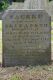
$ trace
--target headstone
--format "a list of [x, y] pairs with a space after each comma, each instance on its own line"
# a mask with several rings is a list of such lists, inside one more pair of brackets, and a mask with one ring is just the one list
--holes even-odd
[[3, 66], [8, 66], [23, 65], [29, 65], [44, 64], [49, 63], [51, 60], [51, 39], [50, 41], [51, 37], [51, 27], [50, 22], [51, 24], [50, 17], [44, 10], [10, 10], [6, 12], [7, 13], [3, 15]]

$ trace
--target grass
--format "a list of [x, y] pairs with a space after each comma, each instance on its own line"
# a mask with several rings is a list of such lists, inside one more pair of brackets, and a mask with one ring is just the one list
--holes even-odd
[[53, 22], [51, 22], [51, 26], [53, 27]]
[[48, 80], [53, 80], [53, 78], [49, 78]]
[[2, 20], [0, 20], [0, 32], [2, 32]]
[[2, 30], [2, 21], [0, 19], [0, 55], [2, 52], [2, 38], [1, 34]]
[[16, 75], [18, 76], [14, 75], [13, 75], [10, 80], [23, 80], [20, 76]]
[[[40, 80], [40, 78], [42, 78], [42, 76], [44, 76], [43, 78], [45, 77], [45, 79], [44, 80], [53, 80], [53, 76], [50, 75], [48, 75], [52, 73], [53, 74], [53, 65], [49, 65], [49, 64], [48, 65], [37, 65], [37, 66], [31, 66], [30, 64], [29, 67], [27, 67], [23, 69], [23, 72], [20, 72], [16, 70], [17, 72], [15, 74], [11, 76], [11, 78], [9, 78], [10, 80], [25, 80], [25, 78], [27, 78], [26, 80]], [[20, 70], [20, 68], [17, 69]], [[38, 79], [37, 79], [38, 76]], [[21, 75], [20, 74], [21, 73]], [[26, 76], [27, 75], [27, 77]], [[28, 76], [29, 75], [29, 76]], [[42, 79], [41, 80], [42, 80]]]

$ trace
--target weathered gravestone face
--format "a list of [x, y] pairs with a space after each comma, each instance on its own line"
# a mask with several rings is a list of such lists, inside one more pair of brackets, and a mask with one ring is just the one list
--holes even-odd
[[50, 62], [51, 58], [51, 43], [50, 45], [51, 41], [50, 43], [51, 33], [50, 35], [51, 31], [50, 20], [50, 16], [43, 10], [9, 10], [5, 15], [4, 13], [3, 20], [3, 66], [8, 66], [23, 65], [31, 65], [40, 64], [44, 64]]

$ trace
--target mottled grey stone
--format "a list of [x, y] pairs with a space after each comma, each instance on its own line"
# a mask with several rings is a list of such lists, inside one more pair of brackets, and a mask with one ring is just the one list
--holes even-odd
[[18, 3], [20, 2], [13, 2], [12, 5], [9, 6], [8, 9], [23, 9], [24, 3], [22, 2]]
[[49, 4], [48, 2], [48, 6], [46, 8], [47, 13], [48, 12], [51, 17], [52, 22], [53, 20], [53, 2], [52, 0]]
[[3, 11], [1, 12], [0, 13], [0, 20], [2, 20], [2, 17], [4, 13], [4, 11]]
[[34, 9], [38, 10], [36, 9], [40, 10], [41, 9], [46, 10], [51, 17], [52, 22], [53, 20], [53, 1], [49, 2], [49, 0], [25, 0], [24, 4], [23, 9]]
[[45, 4], [45, 0], [25, 0], [24, 5], [24, 9], [44, 9]]
[[51, 25], [50, 16], [43, 10], [9, 10], [6, 12], [7, 13], [3, 15], [3, 36], [2, 34], [3, 40], [3, 66], [8, 66], [23, 65], [29, 65], [44, 64], [49, 63], [51, 60], [51, 39], [50, 41], [51, 37]]

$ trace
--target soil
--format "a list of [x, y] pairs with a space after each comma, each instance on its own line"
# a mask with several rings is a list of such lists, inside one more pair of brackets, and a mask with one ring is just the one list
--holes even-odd
[[[30, 66], [22, 66], [18, 67], [20, 66], [10, 67], [4, 67], [6, 68], [0, 67], [0, 80], [11, 80], [11, 77], [15, 76], [19, 76], [23, 79], [21, 80], [53, 80], [53, 64], [49, 65], [48, 63], [48, 65], [44, 65], [32, 66], [28, 65]], [[15, 80], [15, 79], [14, 78], [14, 80]], [[17, 78], [17, 80], [18, 80], [18, 79]]]

